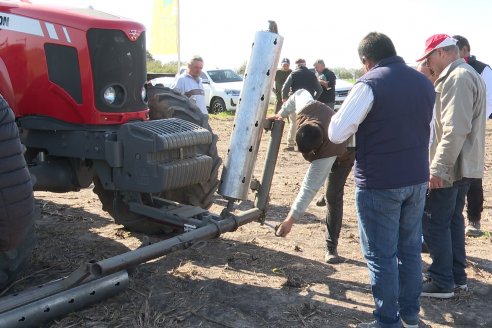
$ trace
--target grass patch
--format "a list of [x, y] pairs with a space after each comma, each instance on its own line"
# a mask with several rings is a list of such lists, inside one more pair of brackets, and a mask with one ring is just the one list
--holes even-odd
[[225, 111], [215, 114], [208, 114], [212, 117], [221, 118], [233, 118], [235, 115], [235, 111]]

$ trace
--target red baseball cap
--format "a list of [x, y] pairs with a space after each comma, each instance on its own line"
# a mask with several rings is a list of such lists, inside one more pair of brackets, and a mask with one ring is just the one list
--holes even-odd
[[417, 62], [424, 60], [433, 50], [451, 45], [456, 45], [457, 40], [453, 39], [453, 38], [446, 34], [437, 34], [430, 37], [426, 40], [425, 45], [426, 46], [424, 54], [418, 60], [417, 58]]

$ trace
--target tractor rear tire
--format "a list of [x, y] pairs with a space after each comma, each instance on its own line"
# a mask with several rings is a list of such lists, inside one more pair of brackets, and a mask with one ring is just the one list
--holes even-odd
[[8, 286], [29, 262], [35, 241], [34, 227], [35, 209], [32, 185], [30, 175], [23, 154], [23, 147], [20, 141], [18, 130], [13, 113], [6, 101], [0, 95], [0, 141], [2, 145], [0, 149], [0, 290]]
[[[207, 209], [212, 205], [214, 195], [219, 185], [218, 170], [222, 162], [217, 151], [217, 142], [218, 138], [212, 131], [208, 123], [208, 116], [202, 113], [198, 107], [186, 97], [168, 88], [162, 87], [151, 87], [148, 91], [149, 99], [150, 119], [179, 118], [196, 124], [212, 132], [212, 144], [198, 147], [200, 153], [210, 156], [213, 160], [213, 164], [210, 177], [207, 181], [190, 186], [163, 192], [157, 196], [183, 204], [196, 206]], [[132, 199], [139, 197], [144, 204], [150, 204], [150, 195], [127, 192], [117, 192], [106, 190], [99, 180], [94, 178], [94, 190], [103, 204], [103, 210], [107, 211], [114, 219], [116, 223], [123, 225], [128, 230], [152, 235], [159, 234], [168, 234], [182, 230], [182, 228], [154, 222], [144, 216], [136, 214], [130, 211], [127, 202]]]

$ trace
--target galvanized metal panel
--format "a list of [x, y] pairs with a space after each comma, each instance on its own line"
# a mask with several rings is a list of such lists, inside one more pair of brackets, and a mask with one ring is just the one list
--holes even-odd
[[284, 38], [275, 33], [261, 31], [256, 33], [251, 55], [247, 66], [243, 88], [240, 95], [240, 101], [236, 112], [234, 126], [232, 133], [226, 161], [223, 170], [218, 193], [227, 198], [246, 200], [249, 186], [257, 155], [263, 129], [263, 123], [268, 108], [270, 96]]

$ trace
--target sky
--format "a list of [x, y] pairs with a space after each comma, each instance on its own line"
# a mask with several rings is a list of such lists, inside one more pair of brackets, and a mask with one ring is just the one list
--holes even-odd
[[[203, 56], [206, 67], [232, 68], [236, 69], [249, 59], [252, 44], [256, 32], [267, 29], [269, 19], [277, 22], [279, 34], [285, 38], [280, 58], [287, 57], [293, 62], [298, 58], [304, 58], [309, 65], [319, 58], [323, 59], [328, 67], [361, 68], [356, 48], [361, 39], [371, 31], [382, 32], [391, 38], [398, 54], [407, 62], [412, 63], [423, 54], [426, 39], [433, 34], [444, 33], [451, 35], [460, 34], [469, 40], [472, 54], [479, 60], [492, 65], [492, 19], [492, 1], [488, 0], [337, 0], [179, 0], [180, 18], [180, 57], [183, 62], [195, 55]], [[34, 3], [55, 4], [66, 6], [84, 7], [91, 6], [96, 9], [133, 19], [144, 24], [148, 34], [152, 34], [152, 10], [153, 0], [141, 0], [137, 1], [119, 0], [29, 0]], [[162, 61], [178, 58], [164, 57]], [[148, 35], [147, 42], [152, 38]]]

